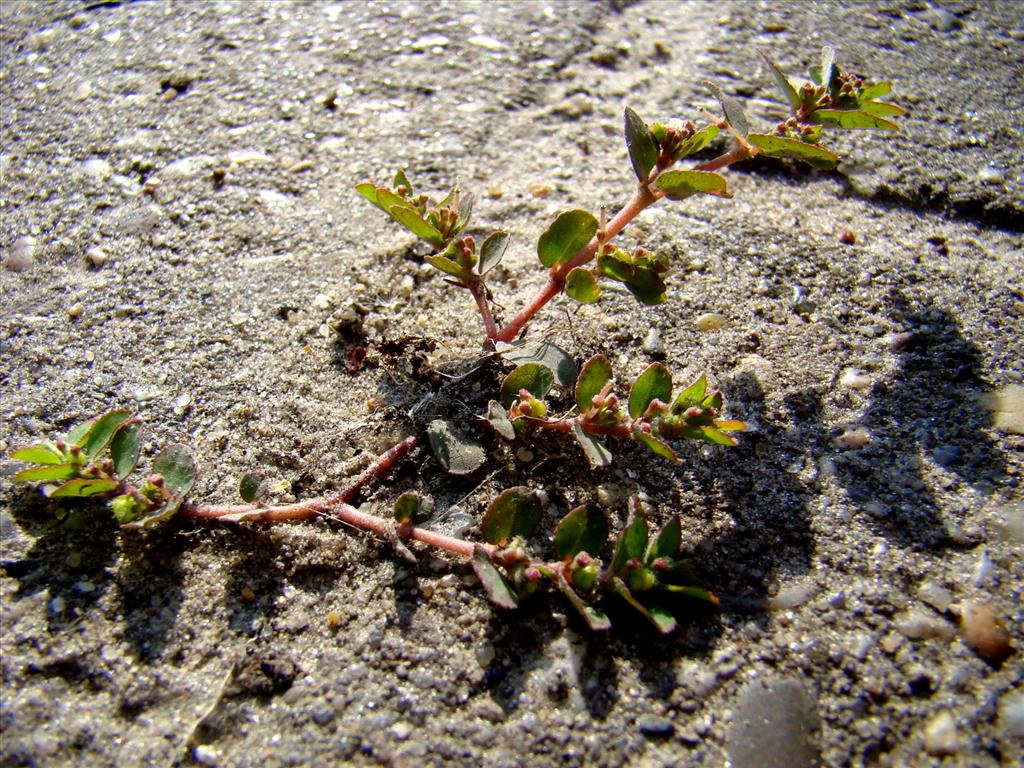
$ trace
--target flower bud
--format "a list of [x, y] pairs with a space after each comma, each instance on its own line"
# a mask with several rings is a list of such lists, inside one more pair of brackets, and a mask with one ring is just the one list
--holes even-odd
[[592, 590], [597, 580], [599, 573], [599, 569], [595, 563], [591, 563], [572, 572], [572, 581], [573, 585], [583, 592], [588, 592]]

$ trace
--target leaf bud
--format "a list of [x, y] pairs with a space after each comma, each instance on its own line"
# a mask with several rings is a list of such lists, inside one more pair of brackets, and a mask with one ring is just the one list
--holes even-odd
[[147, 483], [157, 488], [163, 488], [165, 484], [165, 479], [162, 475], [158, 474], [153, 474], [147, 478]]
[[630, 573], [628, 579], [628, 586], [632, 592], [643, 592], [651, 589], [657, 585], [657, 579], [653, 572], [646, 568], [639, 568]]
[[573, 562], [576, 567], [586, 567], [592, 563], [592, 559], [588, 552], [583, 551], [576, 554]]
[[595, 563], [590, 563], [584, 567], [576, 569], [572, 573], [572, 579], [573, 585], [583, 592], [587, 592], [591, 591], [596, 583], [599, 573], [599, 569]]

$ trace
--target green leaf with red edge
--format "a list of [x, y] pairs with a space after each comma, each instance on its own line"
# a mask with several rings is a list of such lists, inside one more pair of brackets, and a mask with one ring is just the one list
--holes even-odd
[[409, 200], [399, 195], [384, 187], [377, 187], [375, 191], [376, 201], [379, 206], [386, 212], [391, 214], [391, 208], [396, 207], [414, 208]]
[[123, 479], [133, 471], [138, 462], [141, 449], [141, 437], [142, 429], [139, 423], [127, 423], [122, 425], [114, 434], [110, 443], [110, 453], [115, 474]]
[[648, 366], [635, 380], [630, 391], [628, 403], [628, 410], [630, 417], [635, 419], [644, 414], [651, 402], [656, 399], [668, 404], [670, 403], [673, 384], [671, 374], [663, 364], [655, 362]]
[[592, 303], [597, 301], [601, 294], [601, 289], [590, 270], [582, 267], [578, 267], [571, 270], [567, 276], [564, 292], [571, 298], [580, 303]]
[[672, 405], [672, 411], [680, 413], [691, 407], [701, 405], [707, 393], [707, 380], [706, 375], [702, 375], [680, 393]]
[[76, 478], [65, 483], [48, 493], [49, 498], [74, 497], [85, 497], [109, 493], [118, 487], [118, 483], [112, 480], [102, 479]]
[[593, 398], [600, 393], [605, 386], [612, 378], [612, 366], [607, 357], [602, 354], [597, 354], [587, 360], [580, 371], [575, 388], [575, 397], [577, 405], [581, 413], [585, 413], [593, 408]]
[[682, 539], [681, 521], [678, 515], [672, 517], [650, 542], [646, 551], [644, 561], [648, 565], [658, 558], [674, 558], [678, 556]]
[[420, 213], [414, 209], [405, 205], [394, 205], [387, 210], [395, 220], [418, 237], [435, 246], [441, 246], [445, 244], [445, 239], [439, 231], [422, 217]]
[[[179, 510], [184, 500], [182, 496], [176, 496], [160, 507], [153, 511], [145, 517], [140, 519], [125, 523], [120, 526], [123, 529], [136, 530], [140, 530], [154, 527], [172, 518]], [[227, 517], [219, 518], [225, 522], [229, 521]], [[231, 516], [236, 518], [241, 516]]]
[[372, 183], [368, 182], [363, 182], [355, 186], [355, 190], [362, 196], [374, 205], [387, 213], [387, 209], [382, 204], [378, 202], [377, 195], [378, 187]]
[[592, 468], [608, 466], [612, 460], [612, 455], [606, 446], [597, 436], [585, 431], [579, 420], [575, 419], [572, 423], [572, 433]]
[[554, 548], [559, 559], [566, 560], [583, 551], [597, 557], [605, 545], [609, 531], [607, 520], [600, 510], [585, 504], [572, 509], [557, 525], [554, 535]]
[[543, 511], [541, 498], [537, 492], [525, 486], [517, 486], [504, 490], [491, 502], [482, 519], [481, 528], [485, 540], [498, 546], [505, 546], [515, 537], [527, 537], [533, 533], [539, 522]]
[[81, 445], [81, 441], [95, 423], [96, 419], [90, 421], [81, 423], [71, 428], [66, 436], [65, 441], [68, 445]]
[[413, 193], [413, 187], [412, 183], [402, 169], [399, 169], [396, 173], [393, 179], [392, 188], [397, 189], [403, 186], [406, 188], [408, 196]]
[[678, 456], [668, 443], [653, 435], [642, 430], [638, 425], [634, 425], [632, 432], [634, 439], [657, 455], [668, 460], [675, 462], [679, 460]]
[[184, 497], [192, 490], [197, 474], [197, 470], [194, 458], [190, 449], [186, 446], [179, 444], [172, 444], [161, 450], [154, 459], [151, 471], [164, 477], [166, 487], [172, 491], [176, 496]]
[[413, 491], [409, 491], [400, 495], [393, 505], [393, 516], [398, 525], [413, 525], [422, 523], [430, 519], [434, 510], [433, 502], [431, 498]]
[[86, 457], [90, 461], [97, 457], [108, 444], [115, 433], [122, 424], [131, 418], [130, 412], [126, 410], [112, 410], [102, 415], [93, 421], [87, 432], [78, 439], [77, 443], [81, 448]]
[[570, 210], [560, 214], [539, 239], [537, 249], [539, 259], [544, 266], [552, 267], [569, 261], [593, 239], [599, 226], [596, 218], [589, 212], [582, 210]]
[[564, 594], [592, 631], [605, 631], [611, 628], [611, 622], [603, 611], [590, 604], [585, 602], [566, 580], [563, 572], [559, 570], [556, 575], [555, 582], [560, 591]]
[[671, 593], [704, 601], [718, 606], [719, 601], [716, 595], [708, 590], [700, 587], [694, 586], [666, 584], [661, 584], [658, 588]]
[[677, 626], [677, 620], [669, 613], [662, 608], [646, 606], [635, 598], [621, 578], [615, 576], [612, 581], [613, 591], [622, 598], [654, 626], [661, 634], [666, 635], [672, 632]]
[[633, 109], [626, 107], [624, 111], [624, 129], [625, 139], [631, 163], [639, 182], [645, 182], [657, 162], [659, 151], [657, 141], [650, 128]]
[[895, 122], [862, 109], [843, 110], [839, 109], [818, 109], [810, 114], [809, 120], [819, 123], [827, 127], [849, 129], [858, 129], [900, 131], [899, 127]]
[[519, 397], [520, 390], [526, 389], [535, 399], [541, 400], [547, 395], [554, 383], [554, 373], [551, 368], [541, 362], [528, 362], [516, 368], [506, 376], [501, 385], [500, 391], [501, 403], [505, 408], [509, 408]]
[[630, 521], [620, 534], [617, 541], [611, 567], [612, 572], [618, 574], [622, 573], [629, 560], [642, 558], [646, 549], [648, 540], [648, 528], [646, 519], [635, 498], [630, 498]]
[[515, 589], [511, 582], [502, 574], [492, 562], [485, 548], [479, 545], [475, 545], [471, 562], [474, 571], [481, 583], [490, 601], [499, 607], [510, 610], [518, 607], [519, 599]]
[[45, 440], [38, 444], [19, 449], [11, 453], [10, 458], [15, 460], [33, 464], [52, 465], [64, 463], [67, 458], [56, 446], [52, 441]]
[[28, 468], [20, 471], [13, 476], [13, 482], [38, 482], [56, 480], [67, 480], [76, 476], [82, 468], [79, 464], [71, 463], [45, 465]]
[[713, 172], [690, 170], [669, 170], [659, 175], [655, 183], [658, 188], [665, 192], [666, 197], [673, 200], [683, 200], [693, 195], [702, 193], [723, 197], [731, 197], [728, 188], [727, 180], [719, 174]]
[[759, 149], [761, 154], [772, 157], [798, 159], [822, 170], [831, 170], [836, 167], [840, 159], [838, 155], [817, 144], [812, 144], [793, 138], [763, 134], [749, 134], [746, 139], [753, 145]]
[[735, 438], [713, 427], [707, 426], [688, 426], [683, 429], [682, 437], [687, 438], [704, 440], [704, 441], [727, 446], [736, 446], [737, 442]]
[[500, 264], [507, 250], [511, 235], [502, 231], [497, 231], [490, 234], [483, 242], [480, 249], [480, 256], [477, 270], [482, 276]]
[[466, 271], [462, 266], [446, 256], [447, 250], [441, 253], [431, 255], [424, 258], [424, 261], [437, 269], [458, 279], [465, 279], [466, 275]]
[[626, 287], [639, 302], [648, 306], [655, 306], [667, 302], [667, 287], [663, 279], [655, 270], [643, 267], [635, 267], [633, 276], [625, 283]]

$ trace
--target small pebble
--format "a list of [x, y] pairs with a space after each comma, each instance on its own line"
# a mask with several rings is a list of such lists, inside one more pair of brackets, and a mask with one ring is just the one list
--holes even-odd
[[105, 250], [99, 246], [94, 246], [86, 251], [86, 259], [93, 267], [98, 268], [102, 267], [107, 261], [109, 256]]
[[1006, 738], [1024, 739], [1024, 690], [1005, 692], [999, 699], [997, 725], [999, 729]]
[[856, 243], [856, 234], [852, 229], [844, 228], [839, 235], [839, 242], [846, 245], [852, 245]]
[[413, 51], [422, 51], [437, 47], [443, 47], [448, 45], [450, 41], [449, 38], [442, 34], [429, 34], [417, 39], [410, 44]]
[[994, 663], [1000, 663], [1013, 652], [1008, 631], [1000, 624], [992, 607], [985, 602], [971, 601], [960, 605], [960, 628], [965, 644], [983, 658]]
[[833, 444], [838, 448], [842, 450], [860, 450], [870, 443], [870, 435], [866, 429], [862, 427], [846, 428], [846, 430], [833, 440]]
[[816, 303], [810, 300], [804, 287], [800, 285], [794, 285], [792, 288], [792, 295], [790, 305], [795, 312], [801, 315], [808, 315], [816, 309]]
[[943, 613], [949, 608], [953, 601], [953, 596], [951, 592], [933, 581], [925, 581], [918, 587], [917, 594], [918, 598], [938, 612]]
[[924, 726], [924, 745], [927, 752], [934, 756], [944, 756], [956, 754], [960, 748], [960, 738], [955, 718], [952, 713], [947, 710], [943, 710], [936, 715]]
[[811, 581], [786, 588], [780, 591], [768, 601], [769, 610], [788, 610], [799, 607], [816, 595], [819, 590], [817, 585]]
[[217, 766], [219, 763], [220, 755], [217, 749], [211, 745], [199, 745], [194, 748], [192, 755], [194, 760], [201, 765], [206, 766]]
[[964, 456], [964, 450], [958, 446], [946, 445], [937, 447], [933, 452], [932, 456], [934, 460], [939, 466], [947, 468], [961, 463]]
[[1003, 171], [997, 168], [990, 166], [985, 166], [978, 170], [977, 175], [978, 179], [984, 183], [996, 184], [1004, 182], [1005, 177]]
[[531, 182], [527, 187], [527, 192], [532, 196], [536, 198], [544, 198], [549, 196], [553, 192], [553, 187], [548, 184], [540, 182]]
[[94, 178], [102, 179], [108, 177], [112, 172], [112, 168], [110, 164], [107, 160], [100, 158], [92, 158], [85, 160], [82, 164], [82, 170], [85, 175]]
[[645, 736], [651, 738], [665, 738], [669, 737], [674, 733], [675, 727], [671, 720], [664, 717], [648, 713], [641, 716], [637, 721], [638, 730]]
[[872, 379], [856, 369], [847, 369], [841, 376], [839, 382], [840, 386], [847, 389], [854, 389], [860, 391], [869, 389], [872, 385]]
[[35, 263], [37, 248], [37, 238], [27, 235], [17, 239], [12, 243], [4, 260], [4, 265], [9, 271], [16, 272], [28, 271]]
[[505, 44], [493, 37], [481, 34], [472, 36], [467, 39], [467, 43], [492, 51], [497, 51], [505, 48]]
[[695, 324], [698, 329], [702, 331], [707, 331], [718, 330], [724, 327], [727, 323], [727, 319], [724, 315], [716, 313], [706, 313], [701, 315], [695, 320]]
[[516, 456], [519, 461], [523, 463], [528, 463], [533, 461], [536, 455], [529, 449], [524, 446], [517, 448]]
[[926, 640], [940, 638], [948, 641], [952, 639], [955, 634], [952, 627], [946, 622], [939, 618], [922, 610], [914, 609], [898, 617], [895, 622], [896, 629], [907, 638], [913, 640]]
[[661, 337], [660, 331], [656, 328], [651, 328], [648, 332], [642, 344], [642, 350], [648, 354], [656, 356], [665, 356], [665, 347]]
[[741, 692], [732, 723], [726, 739], [726, 750], [732, 768], [809, 768], [818, 764], [818, 751], [815, 741], [815, 736], [820, 727], [820, 720], [814, 700], [799, 680], [774, 679], [765, 681], [756, 680], [748, 684]]

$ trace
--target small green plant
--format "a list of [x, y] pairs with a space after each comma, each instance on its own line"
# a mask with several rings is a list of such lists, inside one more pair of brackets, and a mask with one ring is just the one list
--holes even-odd
[[[467, 233], [474, 200], [456, 187], [437, 203], [416, 192], [407, 174], [399, 170], [389, 188], [364, 181], [355, 190], [430, 247], [423, 260], [444, 274], [448, 282], [471, 293], [481, 316], [485, 351], [514, 366], [501, 380], [478, 420], [505, 441], [526, 440], [546, 432], [570, 433], [593, 468], [610, 463], [609, 438], [635, 442], [668, 461], [677, 461], [674, 440], [701, 440], [729, 447], [745, 424], [722, 417], [723, 397], [703, 376], [677, 392], [670, 371], [660, 363], [651, 364], [626, 388], [618, 387], [608, 358], [598, 353], [578, 368], [572, 356], [549, 341], [533, 342], [521, 338], [529, 322], [561, 293], [584, 305], [600, 300], [604, 281], [619, 283], [645, 306], [666, 302], [667, 257], [639, 247], [629, 253], [614, 240], [641, 211], [663, 199], [678, 201], [698, 194], [731, 197], [722, 169], [758, 155], [799, 160], [821, 169], [834, 169], [840, 158], [820, 143], [826, 128], [899, 130], [891, 118], [904, 114], [902, 108], [879, 99], [890, 92], [889, 83], [870, 84], [839, 69], [829, 48], [807, 82], [795, 84], [762, 52], [786, 102], [789, 114], [766, 133], [752, 133], [741, 105], [709, 83], [722, 108], [722, 118], [703, 112], [708, 123], [646, 123], [633, 109], [625, 109], [624, 134], [637, 187], [630, 201], [612, 217], [577, 209], [561, 213], [540, 236], [535, 252], [548, 277], [545, 286], [505, 323], [499, 324], [487, 278], [509, 249], [510, 237], [505, 231], [490, 232], [479, 244]], [[239, 487], [243, 505], [198, 505], [187, 500], [198, 471], [187, 447], [171, 445], [155, 455], [146, 479], [135, 486], [127, 481], [139, 462], [141, 426], [127, 411], [113, 410], [71, 430], [63, 440], [46, 440], [14, 452], [12, 458], [35, 465], [16, 474], [15, 481], [38, 483], [49, 498], [94, 497], [106, 500], [117, 522], [127, 528], [145, 529], [173, 517], [240, 522], [298, 520], [322, 514], [389, 539], [402, 554], [412, 557], [404, 542], [416, 541], [469, 558], [489, 598], [499, 607], [512, 608], [544, 586], [560, 591], [592, 630], [608, 629], [611, 623], [601, 606], [605, 596], [615, 596], [665, 634], [676, 628], [673, 610], [681, 597], [715, 602], [713, 594], [693, 583], [680, 556], [681, 523], [675, 516], [653, 536], [639, 500], [631, 498], [627, 525], [613, 537], [605, 514], [586, 504], [570, 510], [554, 528], [554, 560], [534, 557], [527, 542], [551, 507], [542, 491], [519, 486], [502, 491], [490, 504], [479, 525], [485, 542], [475, 543], [419, 527], [434, 511], [430, 498], [411, 492], [397, 498], [391, 519], [362, 513], [350, 505], [366, 485], [377, 481], [421, 442], [418, 434], [406, 438], [380, 456], [346, 489], [329, 497], [280, 506], [264, 505], [259, 476], [245, 475]], [[447, 472], [458, 475], [476, 472], [488, 459], [484, 444], [451, 419], [435, 418], [422, 429], [437, 461]], [[716, 156], [679, 169], [680, 162], [704, 156], [722, 135], [727, 147]], [[573, 394], [566, 412], [554, 414], [558, 391]]]

